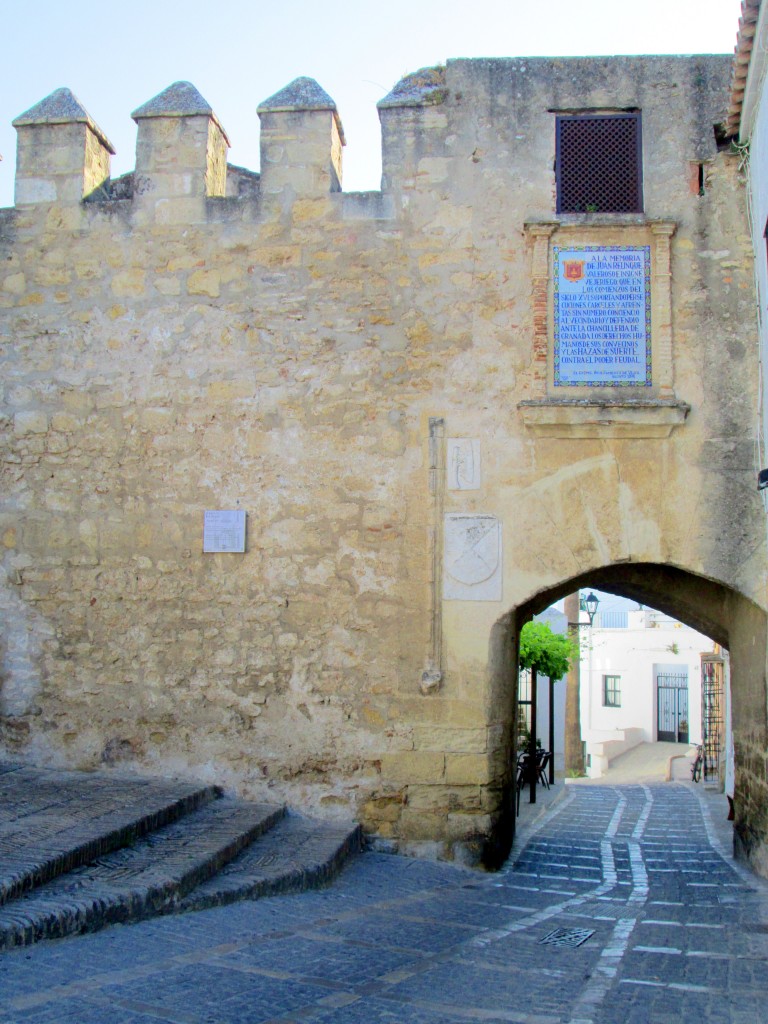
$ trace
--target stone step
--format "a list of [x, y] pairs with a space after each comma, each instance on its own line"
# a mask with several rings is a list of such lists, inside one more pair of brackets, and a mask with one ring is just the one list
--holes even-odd
[[280, 820], [274, 828], [245, 850], [213, 877], [196, 888], [179, 903], [179, 911], [198, 910], [227, 904], [244, 899], [252, 899], [292, 891], [302, 891], [320, 886], [332, 880], [349, 857], [361, 851], [363, 840], [361, 826], [349, 823], [319, 822], [291, 814]]
[[283, 807], [253, 804], [227, 799], [220, 799], [139, 839], [129, 847], [112, 851], [43, 884], [0, 907], [0, 949], [27, 944], [43, 939], [96, 930], [109, 924], [140, 920], [147, 917], [177, 910], [186, 894], [217, 872], [257, 838], [272, 828], [285, 812]]
[[331, 880], [348, 856], [362, 849], [362, 834], [358, 825], [315, 822], [285, 813], [285, 808], [222, 798], [218, 788], [104, 773], [64, 772], [0, 763], [0, 949], [137, 920], [156, 915], [225, 904], [237, 900], [315, 887]]
[[73, 772], [35, 768], [3, 762], [0, 766], [0, 906], [30, 890], [136, 840], [208, 804], [220, 795], [217, 787], [120, 776], [110, 773]]

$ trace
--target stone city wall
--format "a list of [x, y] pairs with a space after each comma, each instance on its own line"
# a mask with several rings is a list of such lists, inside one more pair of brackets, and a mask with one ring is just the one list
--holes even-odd
[[[369, 832], [401, 848], [486, 857], [509, 807], [516, 607], [592, 568], [624, 563], [669, 563], [717, 581], [765, 608], [764, 531], [753, 479], [751, 428], [756, 390], [751, 256], [738, 158], [717, 145], [713, 128], [727, 101], [727, 57], [456, 61], [406, 77], [382, 103], [382, 192], [342, 193], [343, 128], [332, 100], [310, 79], [300, 79], [261, 105], [261, 174], [226, 165], [227, 134], [195, 87], [180, 82], [137, 110], [136, 171], [110, 181], [110, 142], [69, 92], [62, 89], [18, 119], [17, 206], [0, 212], [1, 407], [3, 441], [0, 725], [4, 756], [77, 767], [101, 766], [214, 780], [252, 798], [281, 799], [318, 814], [358, 814]], [[556, 387], [553, 378], [551, 253], [554, 246], [647, 246], [651, 259], [652, 379], [641, 387]], [[644, 214], [555, 214], [554, 111], [642, 111]], [[204, 511], [239, 510], [248, 513], [245, 553], [203, 553]]]

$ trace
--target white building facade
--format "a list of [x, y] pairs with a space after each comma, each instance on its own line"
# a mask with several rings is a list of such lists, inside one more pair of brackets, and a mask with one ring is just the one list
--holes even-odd
[[639, 609], [634, 611], [610, 613], [597, 617], [593, 628], [582, 627], [580, 678], [582, 735], [586, 745], [588, 772], [589, 777], [601, 777], [611, 760], [642, 742], [665, 741], [688, 745], [702, 742], [706, 717], [711, 731], [717, 717], [721, 736], [726, 732], [726, 699], [718, 701], [716, 709], [702, 710], [702, 661], [724, 666], [728, 660], [709, 638], [655, 610]]

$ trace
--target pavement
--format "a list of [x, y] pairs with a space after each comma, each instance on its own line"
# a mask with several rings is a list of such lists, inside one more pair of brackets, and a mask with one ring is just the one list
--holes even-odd
[[[150, 920], [0, 953], [0, 1024], [304, 1024], [464, 1024], [485, 1021], [532, 1024], [766, 1024], [768, 1018], [768, 886], [730, 858], [723, 796], [692, 783], [683, 758], [672, 782], [625, 780], [623, 763], [600, 784], [558, 783], [532, 806], [521, 802], [520, 827], [509, 863], [495, 874], [386, 854], [367, 853], [354, 859], [328, 888]], [[659, 750], [634, 755], [666, 763]]]
[[696, 749], [695, 745], [691, 745], [666, 742], [642, 743], [612, 760], [604, 779], [578, 779], [569, 781], [578, 785], [617, 784], [657, 783], [669, 781], [673, 776], [691, 780], [690, 765]]

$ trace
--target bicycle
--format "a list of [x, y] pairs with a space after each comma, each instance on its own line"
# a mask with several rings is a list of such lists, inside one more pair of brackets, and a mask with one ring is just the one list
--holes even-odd
[[696, 756], [691, 767], [692, 781], [697, 784], [701, 779], [703, 763], [703, 745], [697, 745], [696, 752]]

